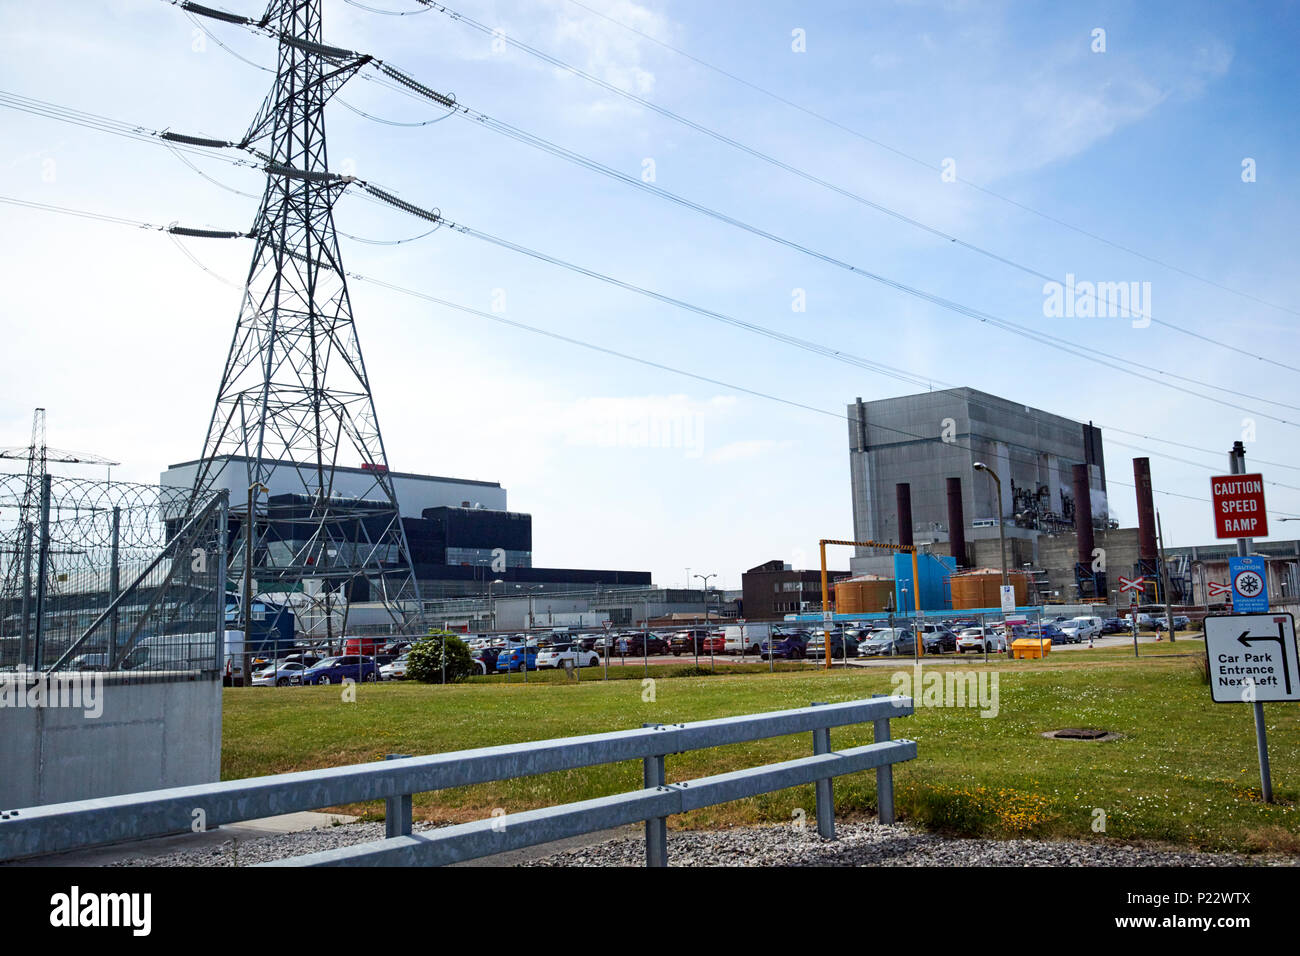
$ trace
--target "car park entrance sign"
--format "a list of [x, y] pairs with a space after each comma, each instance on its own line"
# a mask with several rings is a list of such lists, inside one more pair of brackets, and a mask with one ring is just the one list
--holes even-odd
[[1209, 660], [1212, 699], [1216, 702], [1263, 702], [1300, 700], [1300, 658], [1298, 654], [1292, 614], [1211, 615], [1205, 619], [1206, 650]]
[[1212, 498], [1217, 538], [1244, 538], [1267, 537], [1268, 529], [1263, 488], [1262, 473], [1217, 476], [1212, 478]]

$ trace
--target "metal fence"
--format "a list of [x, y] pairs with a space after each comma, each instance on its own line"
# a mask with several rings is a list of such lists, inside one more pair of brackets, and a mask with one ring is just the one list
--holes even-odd
[[[288, 859], [279, 865], [443, 865], [528, 847], [637, 822], [645, 823], [647, 866], [667, 865], [667, 816], [810, 783], [815, 783], [818, 831], [823, 837], [834, 838], [833, 777], [875, 769], [880, 821], [894, 823], [893, 764], [916, 758], [915, 741], [891, 738], [890, 719], [914, 713], [911, 697], [879, 697], [789, 710], [494, 747], [156, 791], [0, 813], [0, 861], [188, 831], [199, 818], [209, 827], [279, 814], [384, 799], [387, 807], [387, 837], [381, 840]], [[626, 761], [642, 760], [644, 787], [640, 790], [415, 833], [411, 832], [413, 794]], [[681, 782], [667, 783], [666, 762], [668, 755], [811, 731], [813, 755]], [[830, 729], [872, 722], [874, 743], [833, 751]]]
[[218, 671], [225, 620], [227, 505], [224, 492], [206, 495], [191, 510], [189, 489], [49, 476], [38, 479], [36, 490], [26, 475], [0, 475], [0, 631], [0, 671], [115, 671], [148, 678]]

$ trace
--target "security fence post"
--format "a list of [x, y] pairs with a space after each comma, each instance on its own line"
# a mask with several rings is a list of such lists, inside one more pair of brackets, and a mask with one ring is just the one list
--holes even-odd
[[[667, 834], [665, 817], [646, 819], [645, 826], [646, 852], [646, 866], [651, 867], [667, 867]], [[643, 757], [643, 780], [645, 789], [659, 788], [666, 785], [665, 754]], [[656, 723], [645, 723], [643, 727], [657, 727]]]
[[[386, 837], [391, 838], [412, 834], [412, 794], [402, 794], [385, 798], [386, 810], [385, 819]], [[391, 760], [407, 758], [409, 754], [387, 754], [384, 760]]]
[[[883, 824], [895, 824], [893, 773], [891, 764], [885, 764], [877, 768], [877, 796], [879, 821]], [[874, 719], [874, 743], [885, 742], [891, 740], [890, 717]]]
[[[815, 786], [817, 826], [819, 834], [826, 839], [835, 839], [834, 802], [832, 777], [816, 780]], [[815, 755], [831, 753], [829, 728], [818, 728], [813, 731], [813, 747]], [[811, 706], [825, 706], [825, 702], [812, 702]]]

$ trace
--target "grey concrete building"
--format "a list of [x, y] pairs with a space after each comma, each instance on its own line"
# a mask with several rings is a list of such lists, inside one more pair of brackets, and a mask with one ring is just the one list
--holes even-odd
[[[1108, 520], [1104, 458], [1099, 428], [965, 387], [868, 402], [859, 399], [848, 406], [850, 463], [855, 540], [900, 541], [896, 485], [910, 484], [913, 538], [917, 545], [933, 544], [936, 553], [948, 550], [947, 478], [960, 478], [968, 564], [978, 555], [982, 564], [991, 538], [995, 559], [999, 522], [1005, 522], [1010, 563], [1017, 565], [1037, 560], [1037, 538], [1042, 534], [1074, 528], [1073, 464], [1087, 464], [1094, 527], [1106, 527]], [[890, 573], [887, 555], [874, 549], [859, 549], [851, 564], [854, 573]], [[985, 462], [1001, 479], [1001, 501], [997, 500], [991, 477], [973, 468], [975, 462]]]

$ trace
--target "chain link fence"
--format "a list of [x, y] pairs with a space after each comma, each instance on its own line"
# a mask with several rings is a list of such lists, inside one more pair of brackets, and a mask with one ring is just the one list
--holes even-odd
[[0, 474], [0, 671], [109, 671], [127, 678], [160, 679], [215, 675], [222, 667], [226, 601], [227, 500], [224, 493], [211, 493], [192, 503], [190, 489], [63, 477]]

